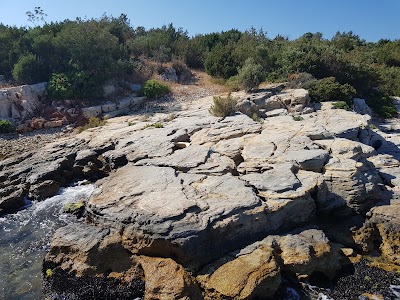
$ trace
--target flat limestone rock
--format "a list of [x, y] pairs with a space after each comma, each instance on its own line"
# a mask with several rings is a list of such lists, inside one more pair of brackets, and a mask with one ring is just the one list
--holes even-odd
[[224, 119], [216, 123], [212, 124], [210, 128], [203, 129], [195, 133], [191, 137], [191, 142], [194, 144], [214, 144], [222, 140], [234, 138], [249, 134], [257, 133], [261, 131], [261, 125], [245, 115], [241, 114], [224, 118]]
[[177, 150], [172, 154], [168, 156], [159, 158], [147, 159], [141, 160], [135, 164], [140, 166], [147, 165], [159, 166], [172, 167], [182, 170], [186, 170], [197, 167], [200, 165], [205, 163], [210, 153], [210, 148], [202, 145], [190, 145], [190, 146], [181, 150]]
[[[256, 195], [251, 187], [246, 186], [245, 182], [229, 174], [208, 176], [195, 169], [200, 174], [188, 173], [180, 173], [169, 167], [139, 166], [128, 164], [102, 181], [101, 193], [90, 200], [87, 209], [89, 219], [104, 226], [112, 226], [125, 228], [123, 233], [124, 247], [133, 253], [141, 255], [162, 256], [169, 255], [184, 266], [195, 267], [218, 257], [224, 253], [255, 239], [261, 235], [298, 224], [302, 224], [313, 216], [315, 209], [315, 203], [304, 193], [298, 202], [292, 201], [286, 208], [284, 204], [278, 211], [267, 210], [267, 205]], [[283, 216], [292, 215], [289, 223]]]
[[329, 156], [328, 151], [320, 149], [312, 149], [308, 150], [289, 151], [285, 153], [285, 157], [287, 161], [291, 161], [297, 164], [300, 169], [311, 171], [320, 172], [322, 168], [328, 160]]
[[[101, 193], [88, 202], [88, 215], [92, 218], [106, 224], [129, 224], [130, 228], [127, 232], [131, 235], [138, 232], [142, 232], [151, 239], [160, 239], [168, 244], [172, 243], [187, 250], [185, 255], [197, 257], [199, 263], [209, 255], [216, 255], [211, 251], [205, 253], [203, 249], [225, 241], [215, 241], [213, 237], [217, 238], [219, 232], [228, 230], [227, 226], [233, 226], [262, 213], [263, 209], [261, 200], [254, 194], [251, 188], [245, 187], [245, 183], [229, 174], [223, 176], [187, 175], [178, 176], [174, 169], [165, 167], [127, 165], [113, 174], [103, 182]], [[245, 235], [244, 229], [226, 231], [227, 239], [231, 238], [232, 242]], [[159, 256], [164, 249], [156, 249], [157, 245], [152, 245], [142, 251], [160, 251]], [[215, 249], [220, 252], [224, 249]]]
[[293, 165], [287, 164], [280, 165], [274, 165], [271, 169], [266, 171], [262, 173], [252, 173], [245, 175], [241, 177], [245, 181], [256, 188], [260, 191], [264, 191], [268, 190], [276, 192], [283, 192], [295, 189], [300, 186], [300, 182], [294, 174], [292, 170]]

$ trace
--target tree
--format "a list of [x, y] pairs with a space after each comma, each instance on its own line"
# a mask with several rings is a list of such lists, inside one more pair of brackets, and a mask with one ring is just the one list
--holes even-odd
[[37, 58], [34, 54], [30, 53], [26, 53], [20, 57], [18, 61], [15, 65], [13, 71], [13, 78], [20, 83], [31, 84], [39, 82], [45, 81], [47, 80], [46, 76], [43, 71], [44, 67], [43, 65]]
[[259, 85], [263, 78], [262, 66], [261, 65], [256, 63], [254, 59], [250, 56], [245, 62], [243, 66], [239, 71], [238, 75], [239, 81], [243, 86], [246, 92], [250, 92], [251, 91]]
[[26, 14], [28, 18], [29, 23], [30, 22], [35, 26], [37, 26], [37, 22], [41, 21], [44, 22], [45, 22], [45, 18], [47, 15], [47, 13], [46, 15], [41, 7], [35, 7], [33, 11], [27, 11]]
[[237, 70], [239, 66], [237, 61], [234, 58], [232, 54], [235, 45], [230, 45], [224, 46], [220, 44], [212, 49], [206, 56], [205, 65], [206, 72], [212, 76], [219, 77], [226, 79], [237, 74]]

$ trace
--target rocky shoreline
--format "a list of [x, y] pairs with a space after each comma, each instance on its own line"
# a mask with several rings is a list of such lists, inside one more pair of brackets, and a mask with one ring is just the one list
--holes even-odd
[[[343, 268], [352, 264], [353, 256], [378, 251], [392, 263], [399, 264], [399, 180], [400, 139], [394, 132], [390, 140], [378, 130], [370, 129], [370, 116], [333, 108], [330, 102], [319, 107], [311, 104], [306, 90], [284, 90], [274, 88], [250, 95], [238, 93], [240, 111], [250, 115], [256, 110], [264, 122], [257, 122], [241, 112], [223, 119], [209, 115], [212, 96], [193, 103], [188, 109], [175, 112], [173, 117], [166, 114], [156, 114], [144, 119], [130, 116], [112, 119], [106, 126], [88, 130], [78, 135], [49, 144], [37, 151], [0, 161], [1, 197], [0, 208], [5, 214], [19, 208], [25, 195], [38, 200], [54, 195], [59, 188], [78, 178], [95, 180], [100, 189], [86, 204], [86, 221], [69, 224], [56, 232], [43, 268], [48, 295], [62, 294], [66, 281], [70, 289], [65, 299], [75, 299], [77, 290], [99, 284], [106, 299], [131, 299], [137, 297], [147, 299], [243, 299], [272, 298], [279, 294], [286, 278], [290, 278], [299, 283], [311, 283], [318, 277], [332, 283]], [[358, 280], [339, 282], [331, 297], [345, 297], [348, 282], [358, 284]], [[388, 286], [364, 289], [389, 298]], [[358, 276], [387, 276], [361, 264], [360, 270], [371, 270]], [[148, 125], [156, 122], [163, 124], [157, 128]], [[359, 291], [352, 286], [353, 292], [360, 296]], [[112, 286], [123, 286], [120, 291]]]
[[0, 135], [0, 157], [6, 158], [21, 154], [27, 152], [40, 149], [48, 144], [53, 142], [58, 139], [65, 137], [68, 137], [72, 134], [63, 130], [63, 128], [53, 128], [49, 129], [43, 129], [25, 133], [6, 134]]

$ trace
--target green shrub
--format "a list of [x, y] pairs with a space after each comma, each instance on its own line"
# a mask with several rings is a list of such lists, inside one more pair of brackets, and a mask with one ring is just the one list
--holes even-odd
[[14, 124], [7, 120], [0, 120], [0, 134], [2, 134], [11, 133], [15, 131], [15, 129]]
[[171, 92], [170, 88], [166, 85], [159, 82], [153, 79], [149, 80], [145, 83], [140, 91], [140, 94], [145, 96], [148, 98], [157, 98], [167, 94]]
[[155, 128], [163, 128], [163, 124], [161, 123], [155, 123], [151, 125]]
[[250, 57], [245, 62], [243, 66], [239, 71], [238, 75], [238, 79], [241, 85], [242, 85], [246, 92], [250, 92], [260, 84], [263, 78], [262, 66], [261, 65], [256, 63], [254, 59]]
[[37, 83], [43, 81], [47, 81], [46, 75], [44, 73], [44, 67], [41, 63], [36, 56], [30, 53], [28, 53], [21, 56], [18, 61], [14, 66], [12, 74], [13, 74], [14, 79], [18, 82], [26, 84], [32, 84]]
[[328, 100], [349, 101], [353, 98], [356, 93], [356, 91], [351, 85], [347, 84], [341, 84], [336, 81], [334, 77], [329, 77], [317, 81], [310, 87], [309, 92], [312, 99], [319, 102]]
[[106, 121], [101, 119], [97, 117], [90, 117], [86, 125], [78, 127], [78, 131], [79, 133], [84, 131], [85, 130], [92, 128], [103, 126], [106, 124]]
[[383, 92], [378, 90], [371, 90], [368, 94], [366, 98], [366, 102], [373, 110], [376, 113], [380, 116], [384, 118], [392, 118], [392, 117], [396, 116], [397, 112], [394, 106], [392, 98]]
[[239, 66], [232, 53], [234, 49], [233, 45], [227, 46], [218, 45], [211, 50], [207, 55], [205, 61], [205, 69], [208, 74], [214, 77], [220, 77], [224, 79], [227, 79], [237, 74], [237, 70]]
[[230, 77], [225, 83], [225, 84], [229, 89], [231, 92], [235, 92], [241, 90], [241, 86], [239, 80], [238, 75], [237, 75]]
[[392, 67], [390, 68], [386, 67], [382, 67], [379, 71], [380, 78], [382, 83], [381, 82], [380, 89], [383, 91], [387, 94], [393, 96], [400, 96], [400, 67]]
[[339, 109], [350, 110], [350, 108], [348, 104], [344, 101], [337, 101], [339, 102], [335, 102], [332, 104], [335, 109]]
[[156, 128], [164, 128], [163, 124], [158, 122], [156, 123], [150, 124], [146, 124], [144, 128], [142, 129], [146, 129], [151, 127]]
[[294, 119], [292, 120], [297, 121], [302, 121], [305, 119], [303, 117], [296, 115], [291, 117]]
[[65, 74], [63, 73], [54, 73], [51, 78], [49, 82], [48, 89], [49, 97], [52, 99], [58, 100], [62, 100], [71, 99], [73, 96], [73, 90], [70, 78]]
[[213, 115], [217, 117], [224, 117], [232, 115], [236, 112], [237, 99], [232, 98], [230, 92], [227, 97], [223, 97], [215, 96], [213, 98], [213, 104], [209, 110], [209, 112]]

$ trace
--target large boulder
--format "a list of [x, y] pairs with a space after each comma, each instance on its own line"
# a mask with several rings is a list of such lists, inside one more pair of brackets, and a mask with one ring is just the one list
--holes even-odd
[[197, 279], [205, 290], [206, 299], [211, 299], [229, 297], [235, 299], [251, 299], [256, 298], [275, 299], [274, 295], [277, 291], [281, 282], [281, 274], [284, 273], [296, 276], [303, 280], [315, 274], [322, 274], [329, 278], [333, 278], [345, 260], [341, 254], [340, 246], [329, 242], [321, 230], [309, 229], [298, 233], [279, 236], [270, 236], [243, 249], [233, 252], [201, 270]]
[[372, 115], [372, 111], [371, 109], [366, 103], [364, 99], [356, 98], [354, 98], [353, 101], [353, 110], [357, 113], [364, 115], [369, 114], [367, 115]]
[[[363, 229], [364, 235], [364, 239], [370, 242], [380, 243], [379, 249], [384, 257], [395, 264], [400, 265], [400, 202], [395, 204], [373, 207], [368, 214], [368, 219]], [[366, 230], [369, 228], [373, 228], [375, 230]]]

